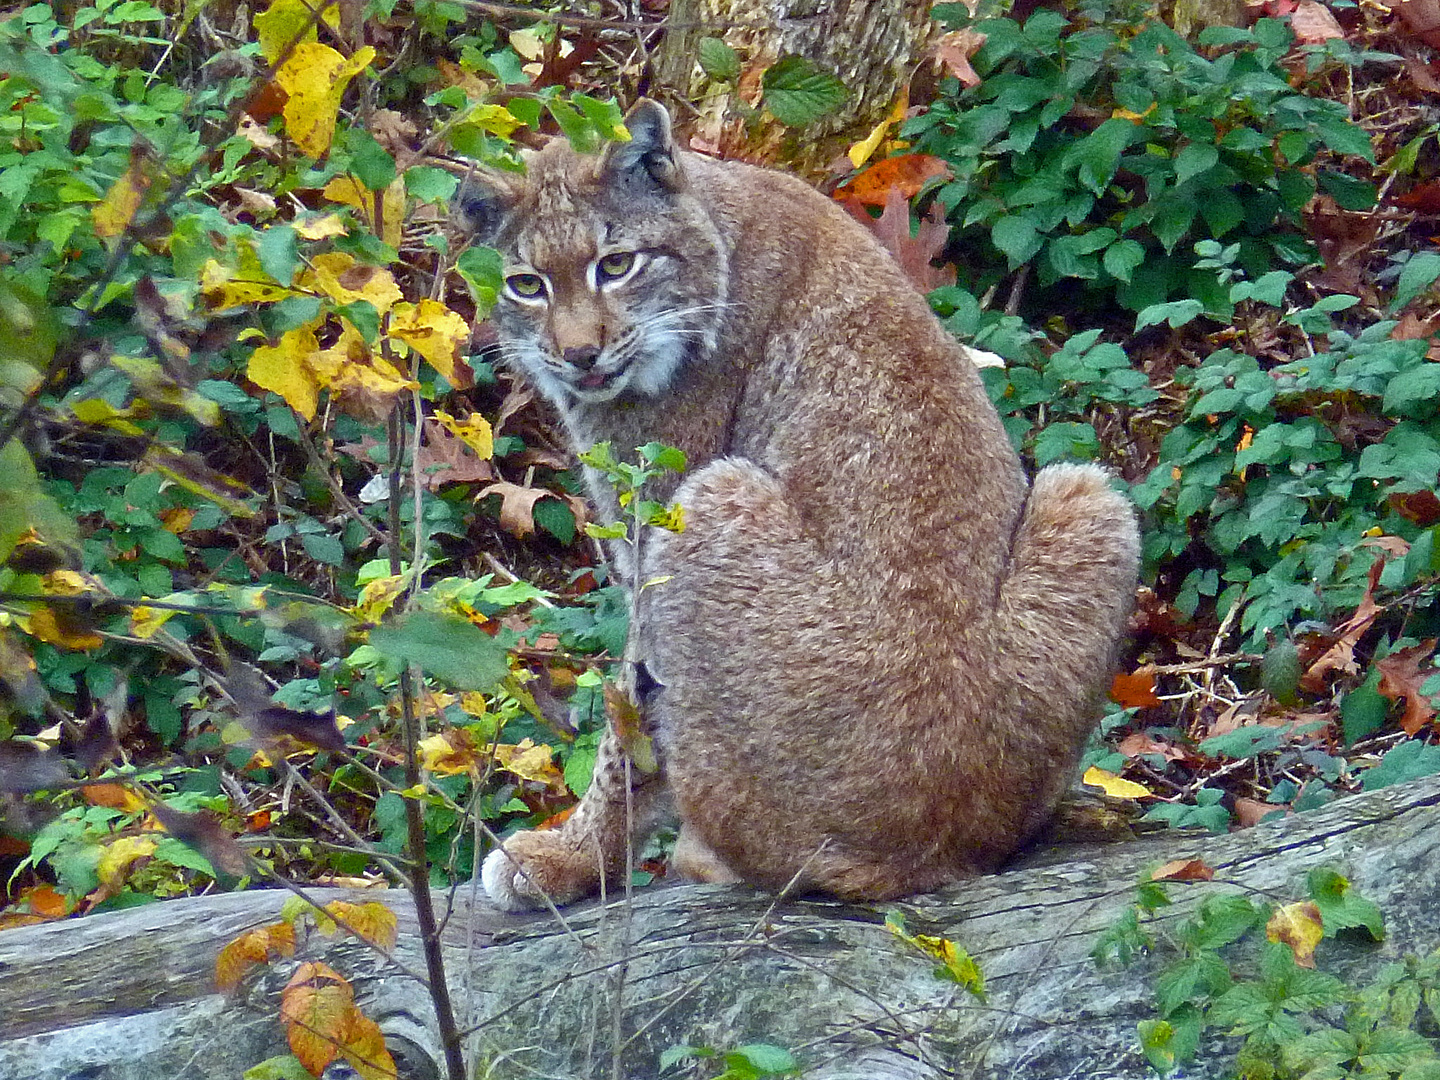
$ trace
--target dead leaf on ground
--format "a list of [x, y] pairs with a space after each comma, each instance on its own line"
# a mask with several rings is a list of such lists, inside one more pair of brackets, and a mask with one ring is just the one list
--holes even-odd
[[1237, 821], [1241, 827], [1251, 827], [1259, 823], [1267, 816], [1277, 810], [1284, 810], [1288, 808], [1281, 804], [1273, 804], [1246, 797], [1237, 797], [1234, 801], [1234, 811]]
[[970, 59], [986, 41], [987, 35], [972, 28], [946, 32], [932, 47], [931, 52], [962, 85], [968, 88], [978, 86], [981, 80], [972, 67]]
[[1305, 45], [1321, 44], [1328, 39], [1344, 39], [1345, 33], [1329, 9], [1315, 0], [1299, 0], [1290, 20], [1298, 44]]
[[464, 440], [453, 435], [437, 420], [427, 418], [424, 422], [425, 440], [416, 456], [416, 466], [422, 478], [421, 482], [428, 490], [437, 491], [445, 483], [486, 481], [494, 478], [494, 472], [488, 461], [480, 459]]
[[1133, 732], [1120, 740], [1116, 745], [1116, 749], [1128, 759], [1150, 755], [1158, 756], [1167, 761], [1188, 760], [1193, 756], [1189, 751], [1170, 742], [1157, 739], [1146, 732]]
[[499, 519], [502, 528], [520, 539], [535, 532], [533, 509], [536, 502], [545, 497], [554, 497], [553, 493], [545, 489], [526, 487], [507, 481], [498, 481], [478, 491], [476, 498], [480, 499], [492, 494], [499, 495], [502, 501]]
[[1084, 773], [1081, 779], [1082, 784], [1099, 788], [1110, 798], [1129, 800], [1150, 797], [1153, 793], [1143, 785], [1123, 778], [1111, 772], [1093, 766]]
[[1432, 490], [1422, 490], [1417, 492], [1393, 494], [1387, 497], [1387, 504], [1404, 518], [1423, 526], [1430, 526], [1440, 521], [1440, 500]]
[[1415, 84], [1420, 90], [1430, 93], [1440, 92], [1440, 74], [1431, 64], [1424, 62], [1413, 56], [1404, 56], [1403, 61], [1405, 70]]
[[1170, 861], [1155, 869], [1150, 876], [1151, 881], [1208, 881], [1213, 879], [1215, 870], [1201, 860], [1196, 859], [1186, 860], [1182, 859]]
[[1440, 47], [1440, 0], [1401, 0], [1391, 8], [1397, 13], [1411, 34], [1424, 43], [1433, 47]]
[[1381, 674], [1376, 690], [1391, 701], [1405, 700], [1405, 710], [1400, 723], [1407, 736], [1415, 736], [1435, 720], [1436, 710], [1430, 698], [1420, 688], [1436, 672], [1432, 665], [1425, 663], [1434, 652], [1437, 641], [1432, 638], [1410, 647], [1396, 650], [1374, 664]]
[[1358, 674], [1359, 669], [1354, 657], [1355, 647], [1383, 609], [1374, 601], [1374, 594], [1385, 562], [1385, 558], [1377, 558], [1371, 568], [1365, 593], [1352, 616], [1335, 628], [1335, 640], [1328, 650], [1312, 663], [1299, 680], [1300, 688], [1310, 693], [1320, 693], [1325, 689], [1327, 676], [1333, 673]]
[[872, 231], [916, 287], [927, 293], [936, 288], [956, 283], [956, 269], [952, 264], [936, 268], [931, 261], [942, 253], [948, 240], [950, 229], [939, 204], [932, 205], [921, 220], [917, 234], [911, 235], [908, 202], [899, 188], [891, 188], [884, 209], [878, 220], [870, 217], [858, 200], [845, 200], [841, 203], [853, 216]]
[[1132, 673], [1118, 673], [1113, 677], [1109, 695], [1111, 700], [1125, 708], [1138, 708], [1160, 706], [1162, 702], [1155, 692], [1154, 673], [1142, 668]]

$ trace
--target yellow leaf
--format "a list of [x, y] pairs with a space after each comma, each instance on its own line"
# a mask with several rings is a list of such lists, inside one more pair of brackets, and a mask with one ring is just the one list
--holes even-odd
[[[375, 195], [351, 176], [341, 176], [331, 180], [322, 191], [325, 196], [335, 202], [355, 207], [372, 231], [376, 231], [375, 211]], [[381, 200], [384, 213], [384, 227], [381, 239], [392, 247], [399, 247], [402, 236], [405, 201], [403, 181], [396, 179], [384, 192]]]
[[92, 588], [91, 582], [79, 572], [67, 569], [59, 569], [46, 574], [42, 580], [42, 590], [48, 595], [63, 595], [72, 596], [79, 595]]
[[468, 740], [458, 740], [466, 745], [456, 746], [450, 735], [459, 733], [441, 733], [422, 739], [417, 745], [422, 769], [440, 775], [456, 775], [468, 773], [479, 768], [479, 759], [474, 749], [468, 744]]
[[354, 615], [360, 620], [368, 622], [378, 622], [409, 585], [410, 575], [403, 574], [380, 578], [370, 581], [363, 587], [353, 610]]
[[136, 414], [133, 408], [117, 409], [102, 398], [88, 398], [69, 403], [68, 407], [74, 416], [84, 423], [103, 425], [127, 435], [139, 436], [144, 434], [143, 429], [126, 418]]
[[1110, 772], [1091, 766], [1082, 777], [1082, 783], [1088, 786], [1100, 787], [1109, 797], [1123, 799], [1137, 799], [1147, 797], [1153, 794], [1141, 784], [1126, 780]]
[[853, 167], [858, 170], [878, 149], [890, 128], [904, 119], [908, 106], [908, 93], [903, 93], [892, 108], [890, 115], [876, 126], [867, 137], [849, 148], [847, 155]]
[[490, 459], [493, 455], [493, 434], [491, 426], [479, 413], [473, 413], [463, 421], [457, 420], [451, 415], [441, 410], [436, 410], [434, 416], [450, 433], [458, 438], [468, 446], [482, 459]]
[[[385, 949], [393, 947], [397, 940], [398, 924], [395, 913], [385, 905], [375, 900], [359, 904], [336, 899], [325, 906], [325, 911], [336, 918], [344, 921], [348, 928], [364, 940]], [[330, 933], [339, 925], [332, 923]]]
[[142, 139], [133, 144], [127, 168], [110, 188], [102, 200], [91, 209], [94, 234], [103, 239], [112, 239], [122, 234], [131, 224], [153, 182], [153, 165], [152, 156]]
[[142, 605], [131, 609], [131, 633], [139, 639], [147, 640], [153, 637], [167, 621], [178, 613], [172, 609], [159, 610]]
[[129, 836], [120, 838], [107, 846], [97, 865], [96, 872], [98, 879], [102, 885], [113, 886], [120, 882], [135, 861], [153, 855], [157, 843], [147, 836]]
[[561, 778], [553, 760], [553, 749], [546, 744], [536, 745], [528, 738], [517, 744], [499, 744], [494, 749], [494, 755], [497, 765], [523, 779], [550, 784]]
[[[389, 332], [424, 357], [433, 368], [454, 385], [456, 379], [455, 371], [459, 348], [470, 336], [470, 328], [462, 316], [436, 300], [424, 299], [417, 304], [399, 303], [392, 308]], [[489, 429], [486, 423], [485, 442], [489, 443]], [[481, 458], [489, 458], [490, 451], [480, 453]], [[452, 432], [465, 438], [452, 428]]]
[[58, 615], [53, 609], [47, 606], [37, 605], [28, 615], [28, 632], [41, 640], [77, 651], [87, 651], [99, 648], [105, 640], [86, 625]]
[[1278, 907], [1267, 923], [1266, 934], [1269, 941], [1283, 943], [1291, 947], [1297, 965], [1310, 968], [1315, 966], [1313, 955], [1315, 948], [1324, 936], [1323, 922], [1319, 908], [1314, 902], [1304, 901]]
[[525, 125], [503, 106], [491, 104], [479, 104], [462, 118], [465, 122], [474, 124], [491, 133], [507, 138], [518, 128]]
[[319, 351], [314, 329], [315, 322], [285, 332], [276, 346], [261, 346], [253, 352], [248, 363], [247, 376], [256, 385], [276, 393], [308, 421], [315, 417], [320, 386], [309, 360]]
[[[274, 0], [267, 9], [254, 17], [253, 23], [265, 61], [273, 64], [279, 57], [284, 48], [300, 34], [300, 42], [314, 42], [317, 38], [317, 29], [311, 17], [312, 9], [304, 0]], [[340, 30], [339, 5], [329, 5], [321, 16], [328, 25]]]
[[364, 299], [372, 304], [380, 315], [386, 314], [403, 296], [388, 270], [357, 263], [352, 256], [341, 252], [332, 252], [315, 256], [312, 262], [313, 270], [301, 275], [301, 286], [322, 293], [341, 305]]
[[1136, 123], [1140, 123], [1156, 108], [1156, 104], [1152, 102], [1150, 106], [1142, 113], [1138, 113], [1124, 108], [1115, 108], [1112, 112], [1112, 118], [1126, 119]]
[[297, 219], [293, 224], [296, 233], [303, 239], [314, 241], [346, 235], [348, 230], [344, 220], [338, 213], [328, 213], [323, 215], [311, 214]]
[[[215, 259], [207, 260], [201, 271], [201, 289], [213, 311], [221, 311], [263, 303], [273, 303], [295, 295], [295, 290], [274, 280], [259, 267], [258, 260], [247, 243], [237, 240], [237, 248], [242, 254], [240, 265], [232, 268]], [[247, 251], [250, 258], [243, 257]]]
[[322, 157], [329, 149], [342, 97], [351, 80], [368, 66], [375, 56], [375, 50], [369, 46], [361, 47], [348, 59], [331, 47], [318, 42], [305, 42], [296, 46], [290, 57], [274, 75], [275, 82], [290, 95], [283, 109], [287, 132], [303, 152], [314, 158]]

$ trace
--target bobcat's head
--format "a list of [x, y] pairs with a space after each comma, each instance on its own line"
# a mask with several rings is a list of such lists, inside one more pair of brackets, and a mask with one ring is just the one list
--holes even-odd
[[627, 395], [660, 396], [688, 361], [701, 358], [713, 348], [726, 303], [728, 260], [709, 214], [688, 191], [664, 108], [643, 100], [625, 118], [631, 142], [610, 144], [599, 157], [578, 154], [558, 140], [530, 157], [525, 177], [488, 171], [460, 192], [453, 216], [481, 242], [497, 247], [504, 260], [504, 286], [493, 314], [506, 360], [522, 369], [539, 389], [561, 406], [597, 404]]

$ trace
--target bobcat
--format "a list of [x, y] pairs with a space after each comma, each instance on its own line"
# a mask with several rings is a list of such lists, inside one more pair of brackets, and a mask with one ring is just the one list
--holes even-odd
[[[685, 450], [690, 472], [650, 493], [685, 507], [684, 532], [649, 531], [629, 581], [655, 583], [642, 590], [640, 653], [652, 681], [642, 709], [662, 761], [663, 782], [627, 776], [614, 732], [603, 739], [593, 784], [563, 827], [516, 834], [485, 860], [481, 880], [494, 902], [510, 909], [578, 899], [624, 873], [628, 819], [647, 827], [672, 796], [682, 825], [673, 863], [683, 875], [876, 901], [924, 891], [997, 866], [1039, 830], [1072, 777], [1133, 599], [1139, 548], [1135, 514], [1099, 466], [1064, 464], [1041, 469], [1031, 486], [971, 363], [875, 239], [831, 202], [791, 176], [678, 150], [663, 106], [641, 100], [625, 119], [632, 139], [589, 157], [558, 140], [530, 157], [526, 176], [487, 171], [462, 192], [454, 212], [464, 228], [503, 253], [505, 285], [493, 315], [504, 355], [556, 406], [577, 449], [608, 439], [620, 453], [654, 440]], [[618, 514], [615, 494], [600, 476], [588, 476], [589, 491], [604, 512]]]

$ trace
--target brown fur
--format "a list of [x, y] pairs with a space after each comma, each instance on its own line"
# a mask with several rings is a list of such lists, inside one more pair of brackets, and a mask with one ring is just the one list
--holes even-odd
[[[640, 579], [670, 578], [643, 591], [642, 657], [660, 687], [646, 703], [684, 833], [676, 863], [710, 880], [737, 877], [777, 890], [804, 868], [801, 885], [851, 898], [882, 899], [925, 890], [996, 866], [1046, 822], [1091, 729], [1135, 587], [1138, 540], [1133, 511], [1097, 466], [1052, 465], [1030, 485], [972, 365], [876, 241], [828, 200], [783, 174], [677, 151], [663, 109], [644, 101], [628, 119], [635, 140], [589, 158], [555, 144], [533, 157], [526, 178], [490, 176], [461, 202], [462, 216], [507, 258], [507, 272], [548, 278], [540, 303], [503, 297], [494, 315], [507, 354], [558, 406], [577, 448], [609, 439], [619, 454], [652, 440], [683, 448], [691, 468], [671, 494], [686, 508], [686, 530], [646, 536]], [[592, 790], [561, 830], [517, 835], [487, 860], [484, 881], [493, 898], [510, 907], [534, 904], [539, 886], [561, 902], [586, 894], [624, 865], [626, 792], [617, 747], [608, 739]], [[629, 251], [645, 252], [639, 271], [603, 282], [596, 261]], [[630, 792], [638, 817], [649, 822], [666, 798], [659, 784]], [[592, 496], [613, 516], [614, 493], [591, 476]]]

